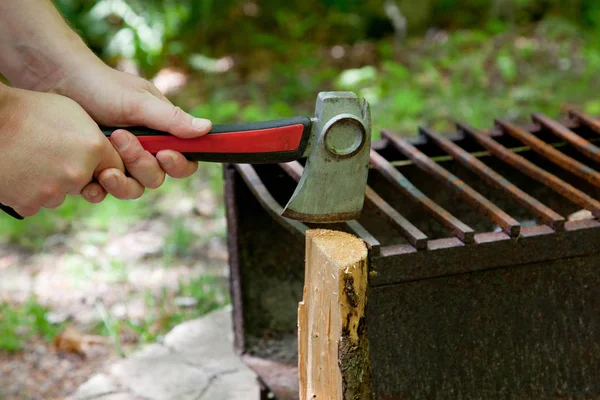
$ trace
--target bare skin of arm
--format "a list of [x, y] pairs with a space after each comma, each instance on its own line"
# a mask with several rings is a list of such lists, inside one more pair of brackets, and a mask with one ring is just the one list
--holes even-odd
[[[72, 31], [49, 0], [0, 1], [0, 71], [11, 83], [13, 87], [4, 89], [52, 93], [60, 96], [42, 96], [40, 101], [56, 101], [57, 97], [63, 96], [75, 101], [91, 118], [87, 123], [95, 124], [95, 129], [82, 129], [79, 135], [91, 135], [96, 141], [97, 124], [122, 127], [140, 125], [168, 132], [176, 136], [184, 138], [202, 136], [211, 130], [210, 120], [194, 118], [169, 102], [158, 89], [146, 80], [110, 68], [94, 55], [76, 33]], [[166, 174], [176, 178], [188, 177], [197, 170], [198, 164], [188, 161], [179, 152], [164, 150], [154, 156], [144, 150], [137, 139], [123, 128], [113, 133], [112, 142], [122, 161], [124, 168], [109, 162], [98, 164], [107, 166], [103, 170], [95, 171], [92, 179], [77, 194], [94, 203], [102, 201], [108, 193], [119, 199], [139, 198], [146, 188], [154, 189], [162, 185]], [[8, 165], [0, 168], [0, 199], [7, 189], [2, 182], [14, 181], [13, 176], [19, 168]], [[68, 121], [73, 119], [71, 108], [58, 108], [48, 104], [56, 119]], [[44, 142], [59, 138], [62, 133], [51, 129], [39, 130], [38, 135], [48, 135], [39, 139]], [[51, 160], [39, 159], [41, 155], [34, 161], [41, 169]], [[66, 156], [76, 155], [78, 149], [71, 147]], [[26, 117], [17, 112], [13, 118]], [[129, 172], [130, 177], [125, 176], [124, 169]], [[6, 107], [6, 102], [0, 103], [0, 107]], [[108, 139], [100, 138], [108, 144]]]

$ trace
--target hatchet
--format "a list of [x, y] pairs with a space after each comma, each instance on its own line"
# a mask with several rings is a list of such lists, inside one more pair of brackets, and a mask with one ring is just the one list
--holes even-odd
[[[138, 137], [143, 148], [153, 154], [165, 149], [180, 151], [188, 160], [227, 163], [255, 164], [270, 163], [284, 163], [307, 158], [304, 171], [295, 191], [283, 211], [284, 217], [310, 223], [338, 223], [358, 218], [362, 210], [368, 175], [371, 140], [371, 118], [369, 105], [364, 99], [361, 103], [355, 94], [350, 92], [320, 92], [317, 98], [315, 116], [247, 124], [215, 125], [209, 133], [199, 138], [184, 139], [175, 137], [167, 133], [139, 127], [125, 128]], [[12, 208], [0, 204], [0, 208], [16, 218], [22, 219]], [[102, 128], [108, 139], [117, 128]]]

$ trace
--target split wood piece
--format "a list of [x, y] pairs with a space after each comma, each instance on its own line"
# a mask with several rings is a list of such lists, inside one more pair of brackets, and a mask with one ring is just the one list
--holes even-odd
[[[417, 249], [421, 250], [426, 248], [428, 239], [426, 235], [405, 218], [383, 199], [371, 188], [367, 185], [365, 195], [366, 204], [370, 206], [381, 216], [413, 246]], [[280, 164], [281, 168], [289, 174], [294, 179], [298, 182], [304, 169], [298, 161], [293, 161], [288, 163]]]
[[565, 218], [560, 215], [539, 201], [523, 191], [505, 178], [486, 165], [473, 155], [439, 133], [425, 127], [421, 127], [420, 132], [431, 140], [442, 149], [468, 169], [481, 177], [485, 182], [509, 195], [511, 198], [534, 214], [545, 224], [546, 224], [556, 231], [564, 230]]
[[372, 166], [388, 180], [393, 185], [397, 188], [412, 201], [419, 205], [442, 225], [448, 229], [459, 239], [466, 244], [472, 244], [475, 240], [474, 230], [461, 221], [428, 197], [416, 187], [386, 159], [371, 149], [370, 158]]
[[570, 110], [569, 115], [571, 118], [588, 127], [594, 131], [600, 134], [600, 122], [591, 116], [587, 114], [577, 110]]
[[405, 156], [410, 159], [422, 170], [428, 173], [454, 191], [465, 200], [472, 204], [479, 212], [486, 216], [511, 237], [517, 237], [520, 233], [520, 223], [478, 192], [471, 187], [462, 180], [432, 160], [426, 155], [404, 139], [396, 136], [390, 132], [383, 130], [382, 135], [389, 140], [391, 144]]
[[[378, 255], [381, 244], [376, 238], [357, 221], [347, 221], [343, 224], [348, 228], [348, 230], [362, 239], [366, 242], [374, 255]], [[297, 161], [293, 161], [291, 162], [278, 164], [292, 179], [299, 183], [304, 170], [303, 166]]]
[[367, 247], [363, 241], [356, 237], [347, 233], [329, 230], [308, 230], [306, 237], [306, 258], [304, 296], [298, 307], [298, 329], [300, 400], [371, 400], [371, 371], [365, 314], [369, 271]]
[[511, 151], [487, 135], [472, 127], [464, 123], [458, 122], [457, 128], [475, 139], [481, 145], [505, 163], [512, 166], [533, 179], [545, 185], [553, 190], [560, 195], [566, 198], [585, 209], [591, 211], [595, 217], [600, 217], [600, 203], [586, 194], [552, 174], [544, 170], [523, 157]]
[[589, 158], [597, 162], [600, 162], [600, 148], [559, 123], [540, 113], [536, 113], [532, 115], [533, 121], [538, 123], [542, 126], [547, 129], [558, 137], [567, 142], [580, 152]]
[[600, 173], [586, 165], [566, 155], [535, 136], [531, 133], [507, 121], [496, 119], [496, 123], [498, 127], [511, 136], [531, 147], [532, 150], [553, 163], [583, 179], [595, 186], [600, 188]]
[[250, 190], [252, 192], [263, 207], [274, 219], [282, 224], [282, 226], [292, 233], [303, 236], [308, 229], [308, 227], [303, 223], [299, 221], [286, 218], [281, 216], [283, 209], [279, 203], [274, 199], [259, 177], [252, 165], [246, 164], [240, 164], [236, 166], [242, 178], [246, 183]]

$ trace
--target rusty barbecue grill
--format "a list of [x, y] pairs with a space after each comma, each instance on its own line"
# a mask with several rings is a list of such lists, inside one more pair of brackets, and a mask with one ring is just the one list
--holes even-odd
[[[370, 281], [367, 314], [375, 399], [386, 399], [476, 396], [486, 398], [600, 396], [600, 243], [600, 147], [600, 120], [575, 110], [561, 123], [541, 114], [534, 114], [532, 126], [519, 126], [504, 120], [495, 120], [495, 128], [484, 132], [461, 122], [450, 136], [422, 127], [418, 137], [403, 138], [389, 130], [382, 130], [382, 139], [373, 143], [365, 207], [359, 220], [328, 227], [349, 232], [361, 237], [369, 246], [373, 273]], [[246, 363], [256, 370], [263, 382], [279, 399], [298, 398], [297, 375], [296, 318], [297, 306], [302, 297], [304, 265], [304, 236], [307, 229], [316, 227], [280, 217], [282, 207], [302, 173], [302, 165], [297, 162], [280, 165], [226, 165], [225, 172], [232, 292], [236, 346]]]

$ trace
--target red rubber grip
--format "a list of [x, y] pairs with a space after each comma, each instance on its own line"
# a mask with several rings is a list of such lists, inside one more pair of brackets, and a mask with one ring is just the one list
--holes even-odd
[[268, 153], [292, 151], [296, 150], [300, 145], [305, 127], [301, 124], [257, 130], [226, 133], [210, 134], [197, 138], [185, 139], [175, 137], [170, 135], [144, 136], [138, 136], [139, 141], [146, 150], [153, 154], [165, 149], [174, 150], [183, 153], [230, 153], [234, 154], [255, 153]]

